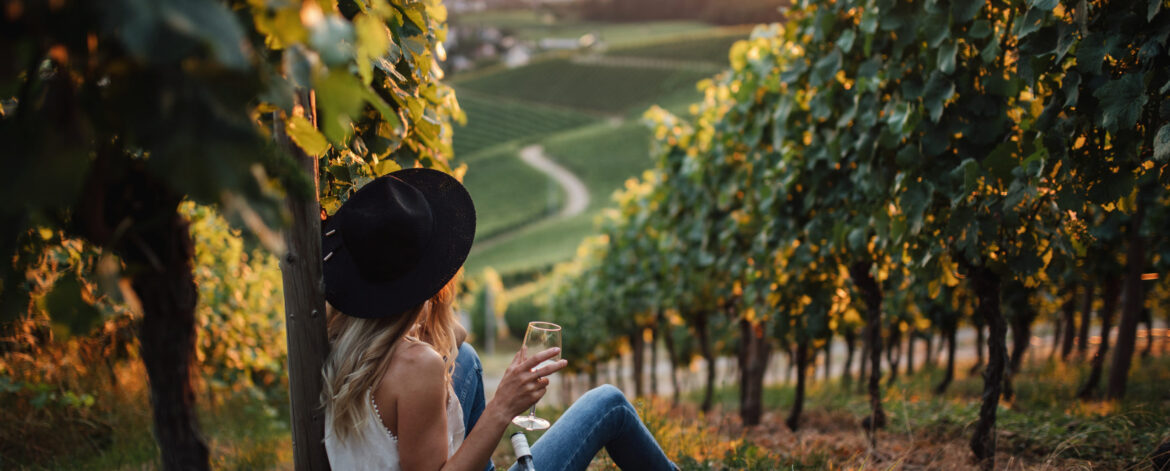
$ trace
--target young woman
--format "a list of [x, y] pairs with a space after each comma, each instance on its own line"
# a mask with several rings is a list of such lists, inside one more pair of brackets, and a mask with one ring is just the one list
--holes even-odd
[[[513, 417], [525, 412], [543, 396], [550, 381], [545, 377], [565, 367], [565, 360], [534, 370], [537, 364], [558, 354], [555, 348], [540, 352], [519, 352], [507, 368], [491, 402], [484, 401], [481, 364], [473, 349], [462, 341], [467, 334], [455, 320], [452, 310], [459, 270], [470, 249], [475, 227], [475, 213], [471, 198], [459, 182], [445, 173], [427, 169], [407, 169], [376, 179], [357, 191], [323, 226], [323, 252], [329, 336], [332, 350], [324, 369], [325, 444], [333, 470], [492, 470], [490, 457]], [[602, 446], [623, 470], [676, 470], [621, 392], [612, 386], [602, 386], [583, 395], [531, 448], [538, 470], [584, 470]]]

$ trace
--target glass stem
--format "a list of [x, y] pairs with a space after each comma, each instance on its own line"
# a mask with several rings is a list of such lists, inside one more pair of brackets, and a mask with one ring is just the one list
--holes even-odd
[[530, 412], [530, 414], [529, 418], [532, 419], [535, 417], [535, 404], [531, 407]]

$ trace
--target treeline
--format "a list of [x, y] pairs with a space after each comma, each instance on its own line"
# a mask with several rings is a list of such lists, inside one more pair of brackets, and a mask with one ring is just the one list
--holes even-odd
[[[760, 422], [764, 371], [772, 351], [788, 351], [797, 365], [797, 391], [787, 423], [799, 427], [807, 365], [833, 337], [860, 344], [871, 411], [859, 424], [870, 431], [884, 426], [881, 379], [892, 379], [906, 341], [946, 342], [949, 359], [941, 393], [953, 378], [955, 333], [962, 323], [977, 328], [985, 389], [969, 447], [985, 469], [994, 467], [996, 408], [1002, 397], [1008, 399], [1038, 318], [1055, 324], [1067, 352], [1075, 329], [1085, 349], [1092, 311], [1099, 313], [1101, 332], [1080, 397], [1123, 398], [1135, 351], [1138, 325], [1149, 306], [1165, 306], [1170, 248], [1166, 236], [1170, 181], [1170, 54], [1170, 16], [1160, 3], [1035, 0], [953, 3], [847, 0], [832, 2], [802, 1], [786, 12], [788, 23], [761, 26], [730, 50], [730, 68], [700, 85], [706, 96], [686, 118], [655, 108], [645, 114], [654, 129], [654, 169], [628, 184], [603, 224], [601, 237], [585, 242], [576, 261], [559, 268], [547, 308], [573, 334], [565, 337], [565, 355], [586, 372], [629, 347], [637, 370], [646, 336], [663, 339], [675, 368], [688, 365], [693, 351], [708, 360], [705, 408], [710, 407], [716, 357], [722, 350], [738, 358], [741, 417], [748, 425]], [[1113, 327], [1118, 335], [1104, 375]], [[882, 372], [883, 355], [893, 368]]]

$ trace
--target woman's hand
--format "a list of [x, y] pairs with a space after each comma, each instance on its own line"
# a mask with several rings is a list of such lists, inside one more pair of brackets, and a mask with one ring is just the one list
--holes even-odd
[[549, 380], [546, 376], [560, 370], [567, 365], [567, 361], [563, 359], [539, 369], [533, 370], [536, 365], [555, 356], [560, 352], [560, 348], [552, 348], [536, 354], [531, 357], [525, 358], [526, 349], [522, 347], [506, 370], [489, 407], [497, 407], [501, 409], [501, 413], [509, 419], [526, 411], [542, 398], [546, 392]]

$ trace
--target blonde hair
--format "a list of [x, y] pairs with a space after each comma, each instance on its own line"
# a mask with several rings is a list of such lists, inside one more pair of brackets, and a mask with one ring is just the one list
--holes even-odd
[[323, 368], [324, 381], [321, 400], [327, 412], [332, 414], [331, 423], [334, 435], [341, 441], [360, 433], [365, 420], [372, 420], [368, 395], [388, 369], [393, 354], [402, 339], [414, 329], [415, 337], [435, 349], [444, 359], [445, 382], [449, 387], [456, 354], [453, 306], [461, 271], [430, 299], [400, 315], [377, 319], [367, 319], [348, 316], [327, 304], [327, 329], [331, 350]]

